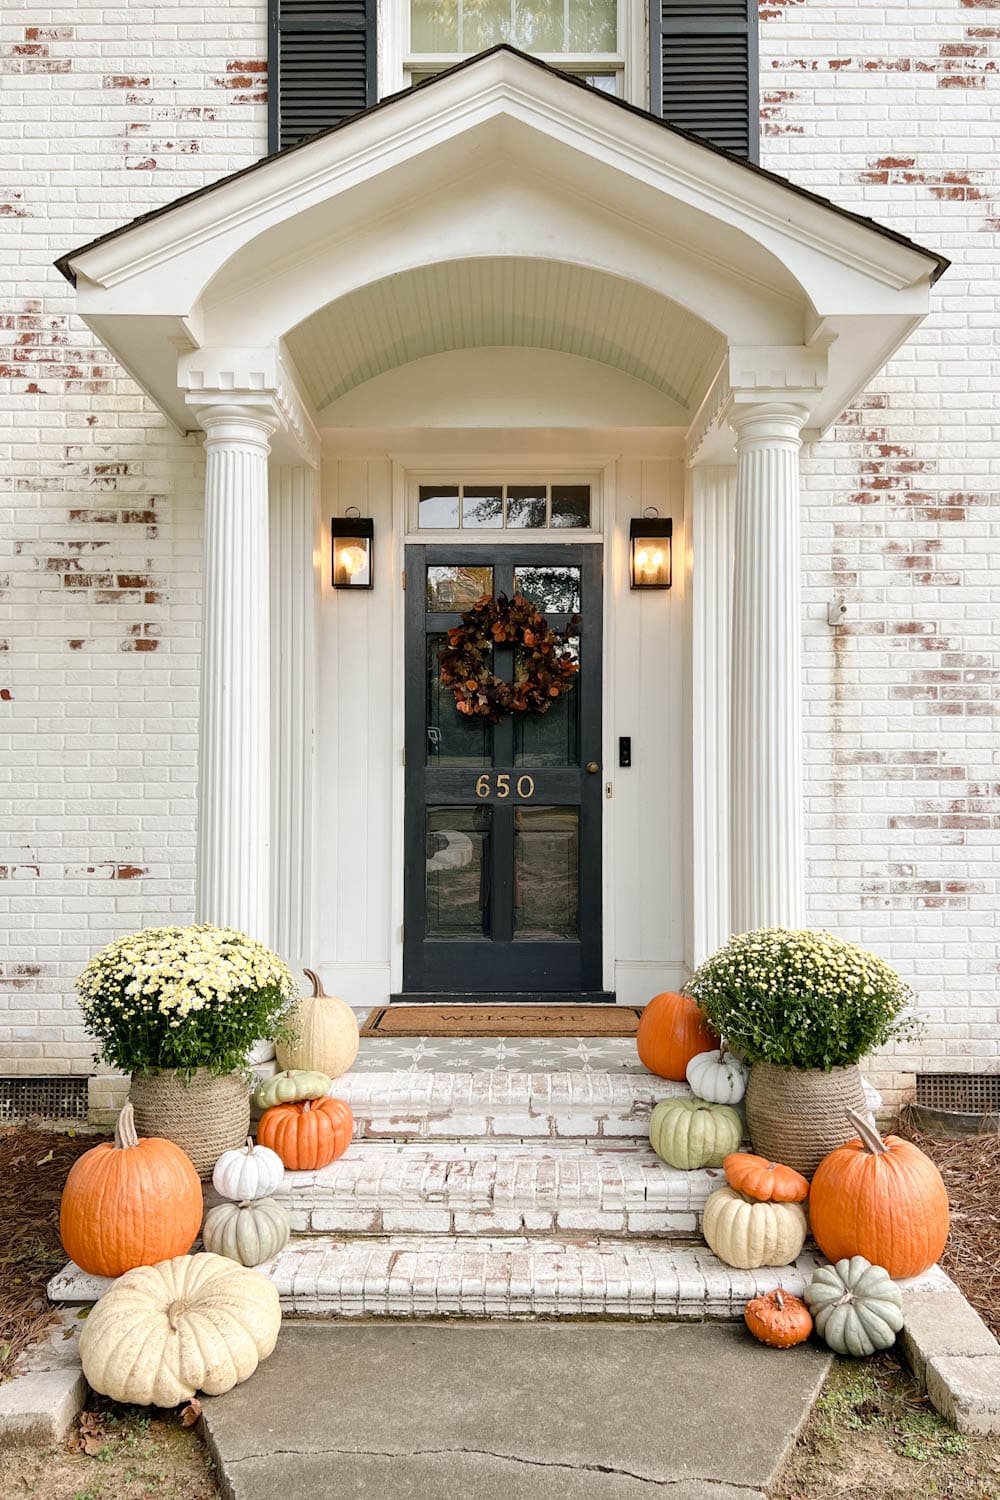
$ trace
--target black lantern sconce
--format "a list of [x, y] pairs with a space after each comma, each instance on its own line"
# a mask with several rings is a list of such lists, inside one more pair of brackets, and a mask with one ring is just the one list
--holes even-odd
[[349, 507], [346, 516], [331, 518], [332, 559], [332, 584], [335, 589], [371, 589], [373, 585], [374, 545], [374, 526], [372, 518], [362, 518], [356, 507]]
[[672, 581], [672, 519], [660, 519], [658, 512], [651, 506], [640, 519], [632, 519], [630, 526], [630, 585], [632, 589], [670, 589]]

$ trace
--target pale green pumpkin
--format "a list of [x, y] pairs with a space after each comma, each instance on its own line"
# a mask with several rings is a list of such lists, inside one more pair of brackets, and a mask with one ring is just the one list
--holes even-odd
[[657, 1156], [672, 1166], [686, 1171], [709, 1166], [721, 1166], [724, 1158], [739, 1149], [742, 1138], [742, 1123], [736, 1110], [690, 1097], [662, 1100], [653, 1110], [650, 1121], [650, 1143]]
[[253, 1267], [273, 1258], [288, 1242], [290, 1234], [289, 1218], [283, 1207], [269, 1197], [240, 1203], [224, 1202], [208, 1211], [202, 1229], [202, 1241], [207, 1251], [227, 1258], [247, 1267]]
[[862, 1256], [857, 1255], [817, 1269], [803, 1296], [813, 1315], [817, 1333], [837, 1354], [864, 1357], [891, 1346], [903, 1326], [902, 1299], [899, 1289], [883, 1267], [873, 1265]]
[[317, 1071], [301, 1070], [285, 1070], [258, 1085], [253, 1096], [253, 1103], [258, 1110], [263, 1111], [278, 1104], [292, 1103], [321, 1098], [328, 1095], [332, 1081], [328, 1075]]

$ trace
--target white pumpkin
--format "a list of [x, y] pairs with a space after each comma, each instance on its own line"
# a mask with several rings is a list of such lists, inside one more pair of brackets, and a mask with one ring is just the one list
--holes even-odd
[[248, 1267], [257, 1266], [273, 1258], [288, 1242], [290, 1234], [290, 1221], [285, 1209], [270, 1197], [239, 1203], [226, 1202], [213, 1207], [206, 1215], [202, 1230], [202, 1240], [206, 1250]]
[[250, 1377], [274, 1348], [282, 1320], [277, 1289], [265, 1276], [212, 1253], [200, 1253], [125, 1272], [96, 1304], [82, 1328], [79, 1346], [84, 1375], [93, 1389], [120, 1402], [171, 1407], [188, 1400], [199, 1390], [209, 1395], [220, 1395]]
[[707, 1244], [721, 1260], [733, 1267], [751, 1269], [763, 1266], [783, 1266], [791, 1263], [801, 1253], [807, 1233], [807, 1218], [800, 1203], [753, 1201], [728, 1185], [712, 1193], [706, 1202], [703, 1214], [702, 1231]]
[[241, 1202], [269, 1197], [278, 1187], [283, 1179], [284, 1167], [280, 1157], [268, 1147], [256, 1145], [252, 1137], [248, 1137], [245, 1146], [224, 1152], [217, 1161], [212, 1174], [213, 1187], [221, 1196], [232, 1201]]
[[279, 1043], [276, 1049], [279, 1068], [322, 1072], [335, 1079], [350, 1070], [359, 1050], [359, 1026], [353, 1011], [343, 1000], [325, 994], [319, 977], [311, 969], [306, 972], [313, 984], [313, 995], [301, 999], [291, 1014], [290, 1020], [299, 1036], [297, 1042], [290, 1046]]
[[696, 1054], [688, 1064], [686, 1070], [687, 1081], [697, 1097], [711, 1102], [733, 1106], [743, 1098], [746, 1088], [749, 1070], [746, 1064], [729, 1052], [716, 1049]]

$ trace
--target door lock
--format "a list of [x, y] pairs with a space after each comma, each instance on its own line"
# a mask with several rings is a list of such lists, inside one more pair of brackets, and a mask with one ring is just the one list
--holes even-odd
[[586, 764], [586, 769], [589, 774], [593, 775], [597, 774], [600, 768], [599, 763], [595, 761], [591, 761]]

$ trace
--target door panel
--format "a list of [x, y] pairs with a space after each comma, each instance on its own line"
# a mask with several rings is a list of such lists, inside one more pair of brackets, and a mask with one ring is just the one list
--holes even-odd
[[[601, 806], [602, 562], [600, 545], [546, 546], [416, 546], [406, 549], [406, 774], [404, 901], [404, 993], [449, 999], [456, 995], [593, 994], [601, 988]], [[439, 656], [448, 645], [446, 632], [484, 592], [513, 594], [519, 590], [537, 604], [558, 632], [579, 616], [572, 640], [581, 668], [570, 692], [555, 700], [545, 715], [508, 715], [497, 725], [459, 715], [451, 692], [439, 680]], [[502, 643], [493, 649], [493, 672], [511, 681], [517, 670], [517, 650]], [[494, 496], [484, 493], [462, 499], [480, 505], [487, 516]]]

